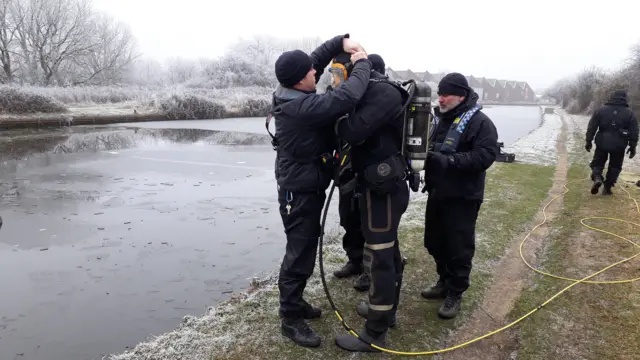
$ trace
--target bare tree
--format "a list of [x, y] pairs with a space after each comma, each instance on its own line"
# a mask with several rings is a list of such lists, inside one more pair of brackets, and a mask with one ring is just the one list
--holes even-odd
[[242, 39], [233, 44], [229, 49], [229, 52], [242, 59], [253, 63], [257, 65], [267, 66], [273, 63], [277, 55], [279, 55], [278, 50], [278, 40], [272, 37], [262, 35], [264, 36], [255, 36], [254, 38], [246, 40]]
[[191, 60], [187, 60], [180, 58], [174, 58], [168, 61], [167, 68], [167, 75], [169, 83], [174, 84], [184, 83], [193, 78], [197, 75], [199, 70], [197, 62]]
[[31, 12], [31, 8], [29, 3], [25, 1], [13, 1], [10, 5], [11, 20], [15, 27], [15, 33], [19, 51], [16, 54], [19, 61], [17, 68], [19, 69], [21, 81], [31, 84], [35, 84], [39, 82], [39, 70], [36, 55], [30, 47], [30, 40], [29, 33], [33, 17]]
[[586, 111], [593, 100], [597, 90], [603, 83], [605, 79], [605, 74], [603, 70], [594, 66], [592, 66], [582, 71], [577, 77], [572, 96], [577, 100], [578, 110], [580, 112]]
[[136, 50], [136, 43], [130, 28], [125, 24], [117, 21], [105, 14], [96, 14], [87, 27], [91, 30], [86, 39], [86, 48], [91, 48], [91, 51], [86, 51], [71, 59], [77, 67], [73, 82], [75, 85], [82, 84], [100, 84], [104, 85], [118, 83], [124, 79], [126, 72], [136, 58], [140, 56]]
[[56, 81], [61, 81], [58, 71], [65, 62], [80, 56], [85, 56], [95, 48], [95, 43], [88, 41], [92, 11], [90, 5], [90, 0], [26, 0], [26, 4], [28, 17], [24, 24], [22, 36], [28, 46], [25, 57], [29, 57], [30, 52], [41, 70], [42, 84], [49, 85]]
[[127, 83], [134, 84], [156, 86], [160, 86], [165, 84], [165, 72], [162, 66], [158, 61], [150, 59], [137, 58], [127, 70], [125, 73], [125, 80]]
[[0, 83], [8, 83], [13, 82], [14, 76], [14, 70], [12, 64], [12, 54], [16, 37], [16, 27], [12, 19], [10, 12], [14, 0], [0, 0], [0, 63], [3, 73], [0, 73]]

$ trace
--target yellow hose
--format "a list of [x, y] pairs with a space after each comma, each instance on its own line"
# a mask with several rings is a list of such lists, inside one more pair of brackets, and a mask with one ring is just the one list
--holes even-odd
[[[632, 256], [612, 264], [592, 274], [581, 279], [574, 279], [555, 275], [537, 269], [527, 262], [523, 254], [522, 249], [524, 244], [535, 230], [547, 222], [547, 217], [546, 210], [554, 201], [568, 193], [569, 189], [566, 183], [563, 186], [566, 191], [554, 197], [543, 207], [542, 212], [544, 217], [543, 221], [532, 228], [523, 239], [520, 245], [520, 255], [525, 264], [534, 271], [540, 274], [558, 279], [571, 281], [572, 283], [529, 312], [507, 325], [498, 329], [463, 343], [450, 347], [438, 350], [415, 352], [408, 352], [398, 351], [380, 347], [374, 344], [370, 344], [370, 346], [383, 352], [399, 355], [413, 356], [428, 355], [433, 355], [452, 351], [466, 346], [501, 332], [517, 324], [533, 314], [568, 290], [580, 283], [603, 284], [612, 284], [629, 283], [640, 279], [640, 277], [628, 280], [606, 281], [588, 281], [592, 278], [618, 265], [640, 256], [640, 251]], [[617, 218], [605, 217], [585, 217], [580, 220], [581, 224], [589, 229], [610, 235], [625, 240], [637, 247], [640, 248], [640, 245], [624, 237], [608, 231], [586, 224], [585, 221], [593, 219], [600, 219], [626, 223], [640, 227], [640, 224], [633, 222]], [[358, 334], [349, 326], [346, 323], [337, 310], [336, 313], [337, 316], [351, 335], [360, 338]], [[635, 204], [637, 212], [640, 216], [640, 207], [638, 203], [624, 187], [620, 187]]]

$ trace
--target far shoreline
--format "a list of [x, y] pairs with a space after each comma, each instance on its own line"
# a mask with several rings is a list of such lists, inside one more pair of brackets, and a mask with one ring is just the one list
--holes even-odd
[[[174, 116], [177, 114], [168, 114], [160, 112], [138, 112], [132, 108], [130, 114], [113, 114], [110, 110], [116, 109], [116, 106], [101, 106], [98, 112], [93, 114], [71, 111], [64, 113], [9, 114], [0, 114], [0, 129], [5, 130], [21, 128], [58, 127], [81, 125], [101, 125], [119, 123], [132, 123], [158, 121], [195, 120], [214, 120], [247, 117], [266, 117], [268, 113], [262, 112], [248, 116], [241, 111], [226, 111], [214, 118], [208, 117], [201, 118], [185, 116]], [[480, 104], [487, 107], [500, 106], [553, 106], [553, 105], [538, 103], [508, 103], [488, 102]]]

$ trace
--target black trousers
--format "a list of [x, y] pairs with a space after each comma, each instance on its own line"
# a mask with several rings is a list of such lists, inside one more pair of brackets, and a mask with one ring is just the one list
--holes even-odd
[[476, 222], [482, 201], [468, 200], [435, 200], [427, 199], [425, 222], [424, 245], [435, 261], [438, 275], [450, 293], [455, 294], [461, 294], [469, 288], [469, 278], [472, 266], [472, 262], [475, 252], [475, 230]]
[[359, 202], [353, 191], [339, 196], [339, 209], [340, 225], [344, 228], [345, 232], [342, 239], [343, 247], [348, 257], [348, 261], [357, 265], [363, 263], [363, 249], [365, 242], [361, 226], [360, 211]]
[[621, 173], [625, 154], [624, 150], [617, 152], [609, 152], [599, 149], [596, 146], [590, 166], [592, 170], [592, 176], [591, 174], [592, 181], [597, 176], [603, 177], [603, 170], [606, 162], [609, 160], [608, 168], [606, 176], [605, 184], [612, 186], [616, 183], [620, 173]]
[[396, 192], [384, 194], [379, 194], [370, 189], [363, 189], [359, 197], [360, 215], [362, 230], [365, 239], [364, 252], [364, 267], [371, 280], [369, 295], [369, 311], [365, 326], [370, 334], [377, 335], [383, 333], [389, 328], [391, 318], [397, 308], [402, 280], [403, 267], [398, 238], [398, 229], [401, 218], [408, 206], [409, 200], [409, 190], [406, 181], [401, 181]]
[[[280, 269], [278, 284], [280, 295], [280, 308], [279, 313], [281, 318], [295, 319], [303, 317], [304, 311], [309, 305], [303, 298], [303, 293], [307, 283], [314, 270], [321, 227], [321, 216], [326, 196], [326, 193], [293, 193], [279, 188], [278, 193], [279, 209], [283, 223], [287, 241], [285, 254]], [[290, 210], [286, 211], [289, 204]]]

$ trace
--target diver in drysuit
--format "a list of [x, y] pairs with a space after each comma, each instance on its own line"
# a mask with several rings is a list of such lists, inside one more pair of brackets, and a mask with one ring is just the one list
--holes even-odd
[[[362, 233], [365, 239], [364, 250], [364, 263], [365, 271], [370, 277], [369, 303], [364, 330], [359, 332], [361, 337], [378, 346], [384, 346], [388, 329], [394, 323], [402, 280], [403, 265], [398, 240], [398, 229], [401, 218], [409, 204], [409, 190], [405, 174], [408, 165], [401, 154], [403, 135], [403, 105], [407, 99], [402, 97], [407, 94], [394, 86], [380, 73], [373, 71], [366, 92], [352, 113], [340, 119], [336, 125], [336, 133], [340, 139], [350, 144], [352, 168], [356, 175], [355, 191], [357, 195]], [[345, 350], [357, 352], [378, 352], [349, 333], [336, 337], [336, 344]], [[334, 64], [342, 64], [349, 77], [351, 64], [348, 57], [343, 54], [334, 59]]]
[[[591, 178], [593, 182], [591, 193], [596, 195], [604, 183], [603, 195], [612, 195], [611, 188], [615, 186], [622, 168], [626, 149], [630, 159], [635, 156], [638, 139], [638, 122], [633, 112], [629, 108], [626, 91], [620, 90], [614, 92], [606, 104], [594, 112], [589, 122], [586, 134], [586, 151], [590, 152], [595, 137], [596, 148], [590, 166], [592, 170]], [[605, 181], [603, 181], [603, 170], [608, 158], [609, 163]]]
[[[365, 241], [361, 228], [359, 205], [354, 191], [345, 192], [341, 190], [339, 200], [339, 207], [340, 225], [344, 228], [345, 232], [342, 239], [343, 248], [347, 255], [348, 261], [343, 267], [333, 273], [335, 277], [342, 278], [346, 278], [351, 276], [358, 275], [354, 280], [353, 287], [359, 291], [367, 291], [370, 287], [370, 279], [368, 275], [364, 270], [363, 261], [363, 249]], [[382, 57], [377, 54], [368, 54], [368, 58], [372, 65], [372, 70], [384, 75], [385, 73], [385, 63]]]

